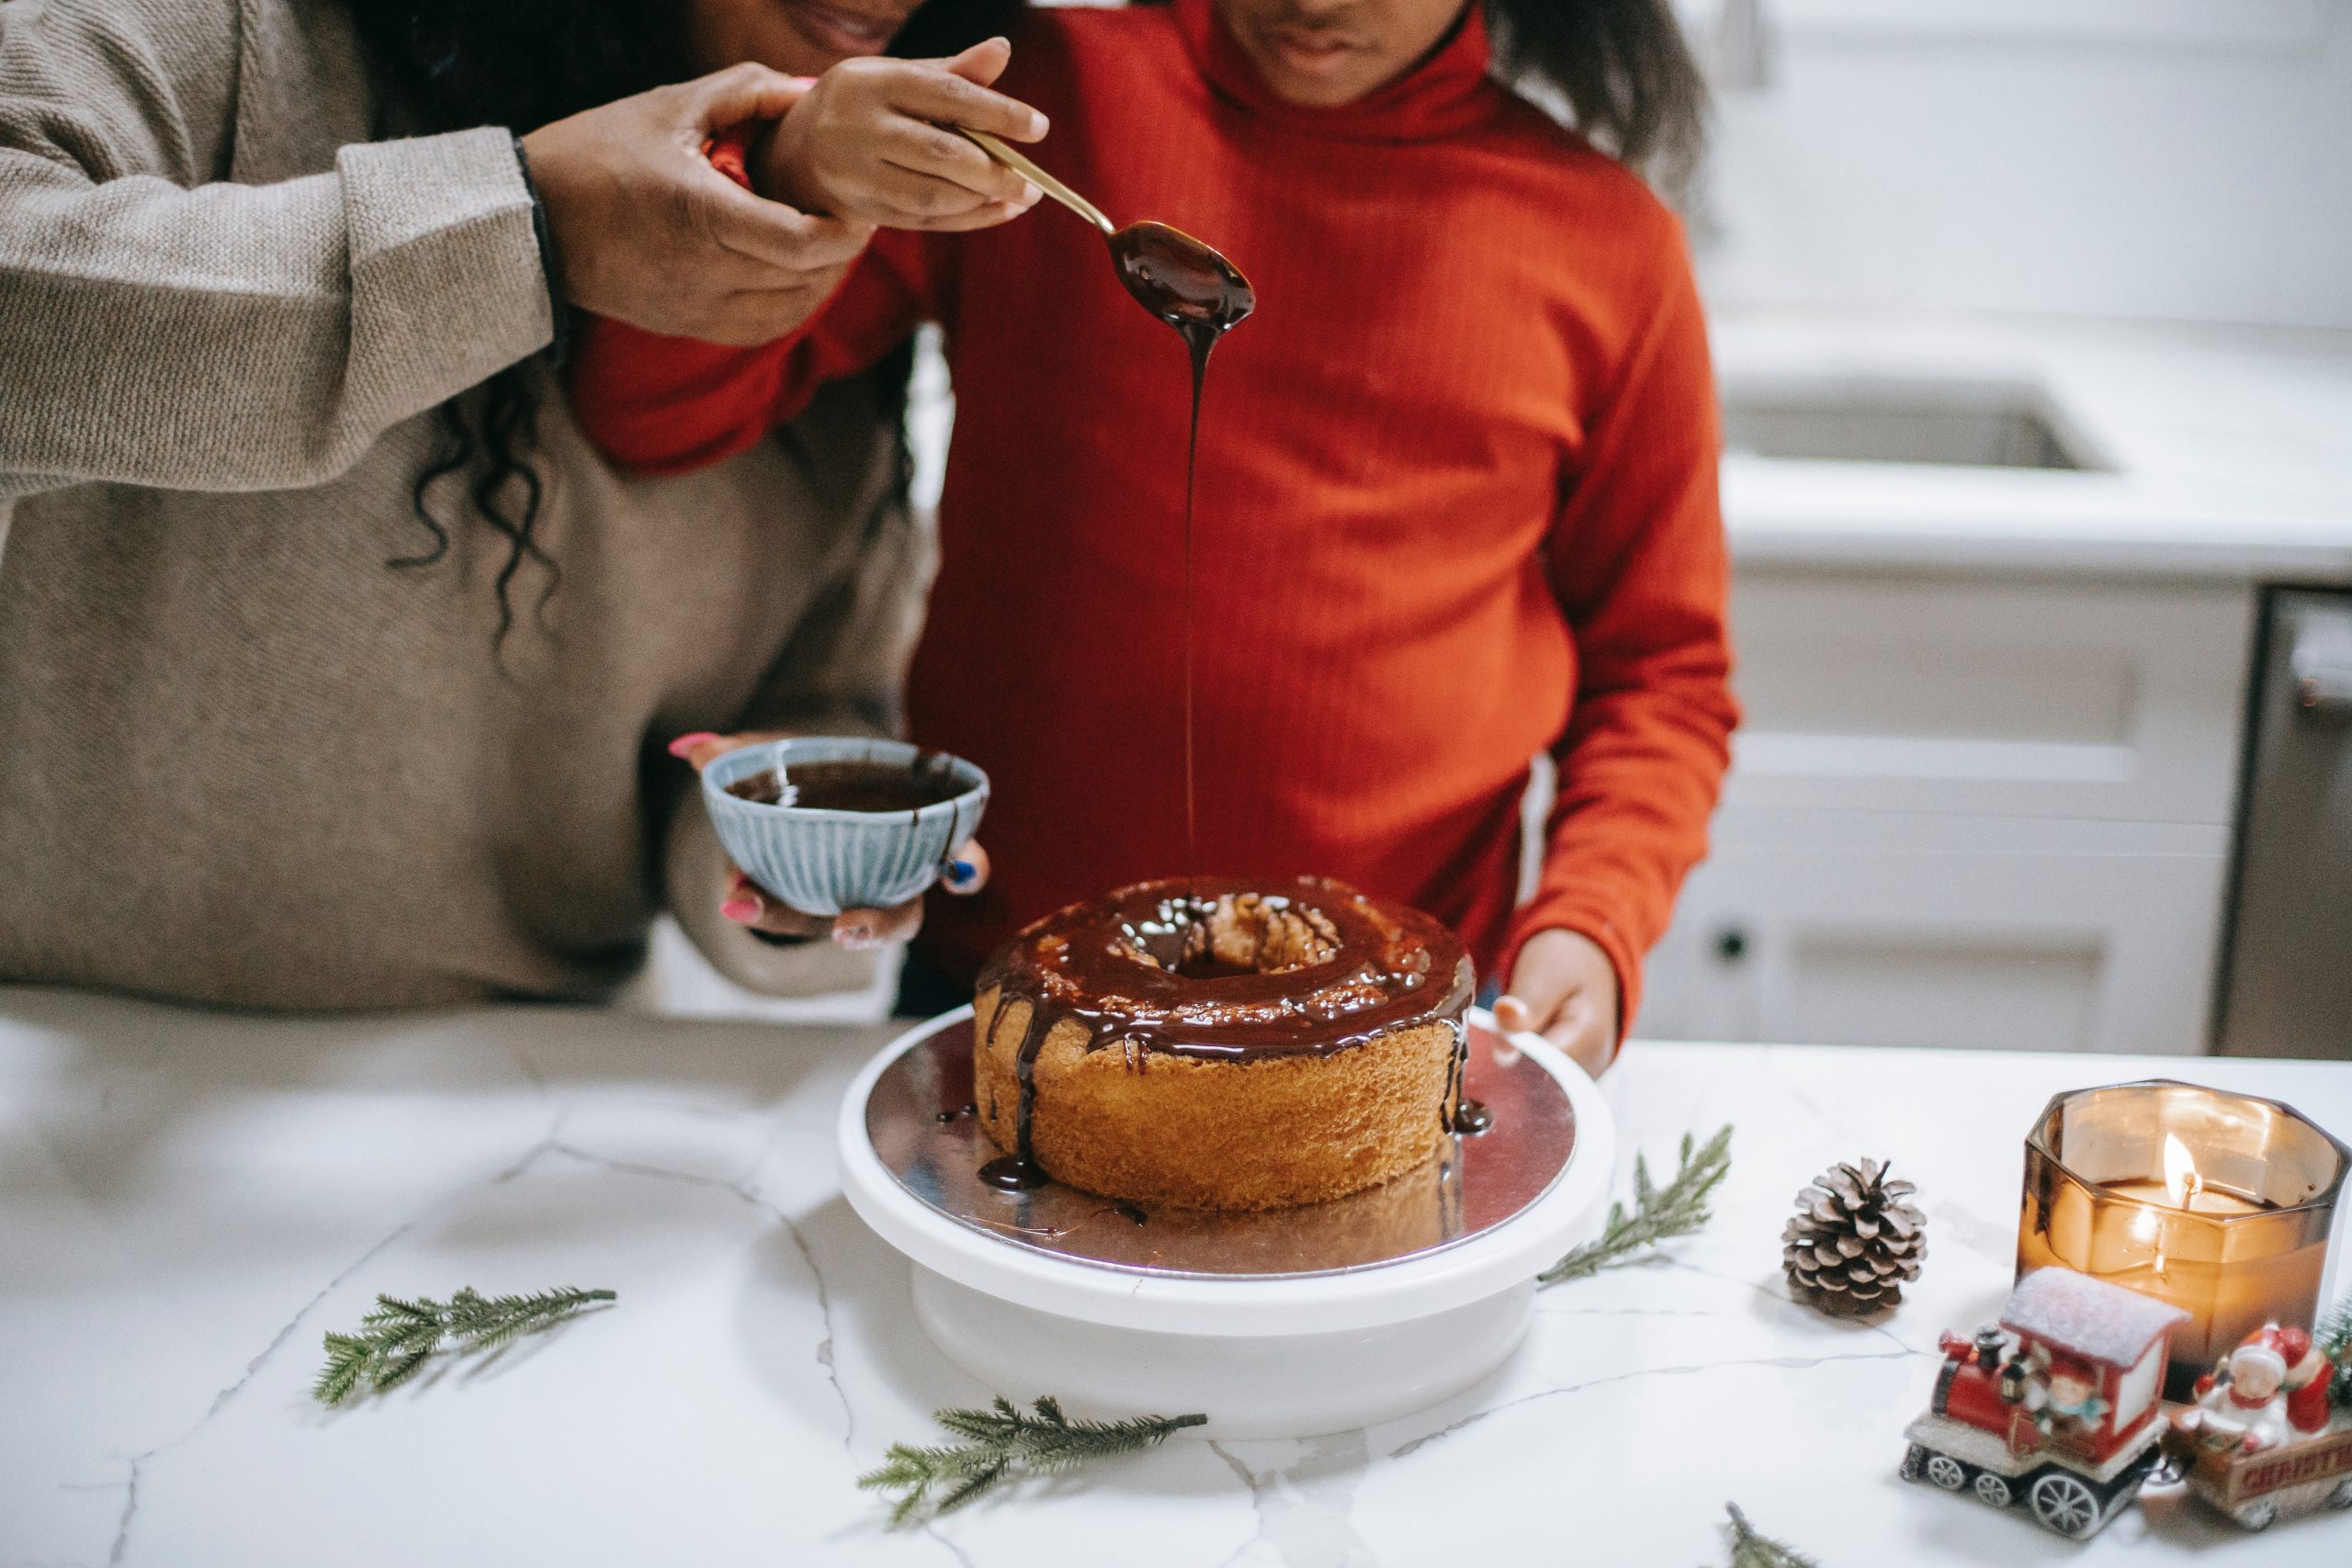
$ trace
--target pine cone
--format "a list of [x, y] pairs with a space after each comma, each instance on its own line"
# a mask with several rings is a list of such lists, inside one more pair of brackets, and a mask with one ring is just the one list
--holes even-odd
[[1887, 1163], [1866, 1159], [1858, 1166], [1840, 1162], [1797, 1194], [1797, 1212], [1783, 1230], [1784, 1267], [1793, 1296], [1832, 1315], [1860, 1315], [1895, 1306], [1900, 1301], [1901, 1283], [1917, 1279], [1925, 1252], [1925, 1215], [1905, 1199], [1917, 1190], [1911, 1182], [1886, 1179]]

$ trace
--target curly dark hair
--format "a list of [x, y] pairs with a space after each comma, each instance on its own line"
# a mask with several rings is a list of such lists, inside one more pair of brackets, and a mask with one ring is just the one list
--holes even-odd
[[[344, 0], [377, 78], [379, 104], [399, 116], [401, 130], [437, 131], [500, 125], [520, 135], [569, 115], [692, 75], [684, 51], [685, 0]], [[413, 512], [429, 538], [424, 549], [387, 562], [395, 570], [429, 567], [447, 558], [452, 525], [436, 517], [429, 502], [436, 485], [456, 480], [479, 519], [504, 538], [508, 553], [494, 582], [500, 617], [492, 651], [502, 649], [514, 623], [512, 588], [526, 564], [544, 574], [535, 610], [542, 615], [561, 578], [559, 566], [536, 538], [546, 483], [533, 458], [541, 392], [531, 362], [526, 360], [437, 409], [439, 448], [413, 485]], [[917, 57], [950, 53], [990, 35], [1011, 31], [1026, 0], [927, 0], [893, 40], [893, 52]], [[909, 362], [903, 355], [876, 372], [893, 384], [901, 403]]]

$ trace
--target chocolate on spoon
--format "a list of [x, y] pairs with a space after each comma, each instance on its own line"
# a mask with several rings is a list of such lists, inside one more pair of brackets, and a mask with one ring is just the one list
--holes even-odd
[[958, 130], [995, 160], [1026, 178], [1093, 226], [1105, 237], [1123, 286], [1148, 311], [1193, 341], [1196, 352], [1252, 312], [1255, 292], [1241, 271], [1213, 247], [1169, 225], [1146, 220], [1121, 229], [1091, 203], [993, 135], [957, 126]]

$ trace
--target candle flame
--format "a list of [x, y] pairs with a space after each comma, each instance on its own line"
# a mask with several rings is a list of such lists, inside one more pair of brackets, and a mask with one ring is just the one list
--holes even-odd
[[2175, 1134], [2168, 1133], [2164, 1136], [2163, 1150], [2164, 1177], [2169, 1202], [2176, 1207], [2191, 1208], [2203, 1185], [2201, 1176], [2188, 1149]]

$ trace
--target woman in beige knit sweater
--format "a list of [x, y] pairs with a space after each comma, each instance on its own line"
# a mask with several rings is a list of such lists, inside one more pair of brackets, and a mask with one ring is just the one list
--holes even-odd
[[[653, 915], [666, 903], [723, 973], [770, 991], [842, 985], [849, 960], [827, 944], [780, 948], [718, 915], [727, 870], [668, 741], [686, 731], [887, 724], [926, 563], [904, 506], [898, 378], [845, 387], [758, 451], [683, 480], [624, 480], [582, 443], [545, 369], [571, 304], [673, 333], [752, 343], [786, 331], [824, 297], [865, 232], [750, 198], [707, 168], [698, 148], [712, 127], [784, 113], [805, 74], [883, 45], [911, 0], [0, 0], [0, 976], [253, 1006], [352, 1009], [512, 996], [601, 998], [635, 969]], [[1001, 0], [934, 0], [945, 43]], [[1011, 215], [1002, 203], [939, 218], [971, 225]]]

